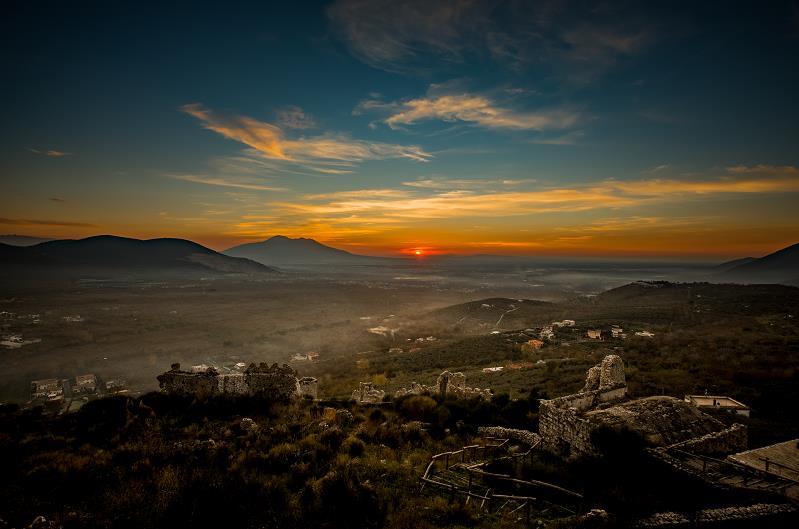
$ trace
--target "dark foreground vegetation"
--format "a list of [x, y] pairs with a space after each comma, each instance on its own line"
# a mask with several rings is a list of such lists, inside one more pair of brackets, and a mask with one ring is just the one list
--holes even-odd
[[[140, 398], [115, 397], [91, 401], [77, 412], [56, 418], [6, 405], [0, 411], [0, 513], [8, 527], [25, 527], [38, 515], [55, 523], [52, 527], [81, 528], [228, 527], [345, 528], [520, 527], [517, 518], [491, 516], [437, 490], [420, 490], [419, 478], [433, 453], [460, 448], [477, 440], [476, 425], [487, 424], [536, 429], [537, 400], [533, 397], [515, 401], [501, 395], [492, 402], [440, 400], [418, 395], [374, 407], [355, 407], [343, 402], [314, 403], [307, 401], [288, 404], [248, 398], [197, 400], [152, 392]], [[623, 526], [637, 515], [665, 508], [690, 510], [731, 500], [652, 465], [644, 456], [641, 440], [626, 432], [607, 432], [601, 441], [607, 448], [605, 457], [566, 464], [541, 452], [519, 468], [494, 468], [527, 479], [548, 480], [585, 494], [580, 510], [602, 506], [613, 513], [612, 519], [586, 525], [577, 517], [553, 519], [545, 512], [534, 513], [532, 525], [558, 528]]]

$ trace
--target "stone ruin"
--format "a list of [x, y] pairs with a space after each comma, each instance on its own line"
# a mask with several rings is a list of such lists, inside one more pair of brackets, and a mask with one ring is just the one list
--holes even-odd
[[297, 380], [297, 395], [302, 398], [310, 398], [314, 400], [318, 399], [318, 380], [313, 377], [302, 377]]
[[209, 367], [202, 371], [192, 370], [184, 371], [178, 363], [172, 365], [170, 370], [157, 377], [161, 390], [168, 393], [195, 395], [199, 396], [232, 395], [268, 396], [277, 400], [287, 400], [306, 396], [316, 399], [319, 381], [311, 377], [305, 377], [298, 379], [296, 370], [287, 365], [280, 366], [275, 363], [270, 366], [265, 363], [256, 364], [252, 363], [241, 373], [220, 374], [215, 368]]
[[597, 390], [610, 390], [616, 388], [626, 388], [625, 370], [623, 360], [617, 355], [607, 355], [600, 363], [590, 368], [587, 373], [585, 386], [580, 392], [585, 392]]
[[714, 443], [729, 444], [731, 449], [739, 448], [746, 438], [741, 433], [740, 428], [726, 429], [723, 424], [680, 399], [663, 396], [658, 396], [628, 400], [623, 360], [618, 355], [608, 355], [598, 364], [588, 370], [584, 387], [577, 393], [549, 400], [542, 400], [539, 409], [539, 433], [542, 439], [542, 446], [549, 451], [567, 458], [598, 454], [593, 433], [601, 429], [621, 430], [628, 429], [638, 433], [650, 447], [667, 446], [699, 438], [712, 438]]
[[386, 392], [375, 388], [373, 383], [369, 382], [360, 382], [358, 389], [354, 390], [350, 399], [359, 403], [366, 404], [372, 404], [382, 402]]
[[478, 397], [489, 401], [493, 396], [490, 389], [471, 388], [466, 386], [466, 382], [465, 375], [460, 372], [443, 371], [439, 376], [434, 386], [429, 386], [412, 382], [411, 388], [402, 388], [397, 391], [393, 397], [397, 398], [409, 395], [421, 395], [426, 394], [437, 395], [442, 397], [451, 396], [462, 399], [467, 399]]

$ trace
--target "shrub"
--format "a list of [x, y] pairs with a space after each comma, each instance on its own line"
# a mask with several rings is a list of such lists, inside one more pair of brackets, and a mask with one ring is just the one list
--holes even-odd
[[365, 447], [365, 443], [359, 439], [355, 437], [348, 437], [342, 445], [342, 449], [348, 454], [352, 457], [360, 457], [364, 453]]

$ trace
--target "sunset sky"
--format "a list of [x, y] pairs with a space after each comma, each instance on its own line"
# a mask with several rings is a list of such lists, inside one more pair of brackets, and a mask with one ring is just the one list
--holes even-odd
[[388, 255], [412, 252], [611, 256], [685, 256], [715, 258], [764, 254], [799, 241], [799, 2], [665, 2], [668, 11], [643, 2], [492, 1], [406, 2], [367, 0], [216, 5], [106, 2], [42, 2], [30, 0], [7, 3], [0, 24], [2, 80], [0, 87], [0, 233], [76, 238], [105, 233], [144, 238], [182, 236], [219, 250], [275, 235], [302, 236], [361, 253]]

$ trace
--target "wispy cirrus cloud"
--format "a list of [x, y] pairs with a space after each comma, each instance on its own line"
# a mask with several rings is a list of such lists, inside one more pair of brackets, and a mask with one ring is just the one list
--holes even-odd
[[467, 179], [434, 177], [403, 182], [402, 185], [410, 187], [438, 190], [445, 189], [483, 189], [487, 188], [496, 189], [497, 187], [516, 186], [534, 183], [534, 180], [504, 179]]
[[287, 191], [287, 188], [283, 187], [266, 185], [261, 183], [243, 180], [203, 175], [183, 174], [167, 174], [166, 176], [179, 180], [207, 185], [261, 191], [269, 191], [280, 192]]
[[525, 111], [513, 109], [502, 105], [486, 95], [463, 92], [450, 92], [446, 85], [431, 85], [426, 96], [397, 102], [385, 102], [378, 99], [368, 99], [360, 102], [353, 112], [357, 114], [371, 112], [387, 115], [382, 122], [394, 129], [427, 121], [436, 120], [451, 123], [460, 122], [490, 129], [521, 130], [534, 131], [570, 129], [580, 121], [581, 115], [575, 110], [563, 108], [547, 108], [534, 111]]
[[392, 128], [402, 125], [411, 125], [424, 120], [439, 120], [449, 122], [459, 121], [473, 123], [479, 126], [496, 129], [531, 130], [563, 129], [574, 126], [579, 121], [579, 114], [561, 109], [551, 109], [534, 112], [526, 112], [514, 111], [500, 106], [485, 96], [469, 94], [458, 94], [456, 95], [443, 95], [435, 97], [413, 99], [402, 103], [398, 112], [391, 115], [384, 121]]
[[760, 164], [751, 166], [740, 165], [727, 167], [726, 171], [731, 174], [738, 175], [758, 175], [773, 178], [784, 179], [782, 178], [799, 180], [799, 168], [792, 166], [777, 166], [765, 164]]
[[56, 150], [40, 150], [32, 148], [27, 149], [32, 153], [49, 157], [54, 157], [58, 158], [73, 155], [69, 152], [60, 151]]
[[197, 103], [183, 105], [180, 110], [200, 121], [206, 129], [213, 131], [225, 137], [242, 143], [254, 149], [266, 158], [287, 162], [324, 165], [330, 162], [358, 163], [369, 160], [378, 160], [396, 158], [404, 158], [422, 162], [430, 160], [431, 155], [418, 146], [409, 146], [353, 139], [344, 134], [331, 133], [310, 137], [288, 138], [282, 129], [276, 125], [245, 116], [228, 116], [219, 114]]
[[456, 67], [472, 59], [493, 61], [514, 70], [544, 68], [563, 79], [581, 82], [588, 82], [615, 66], [624, 58], [637, 54], [651, 43], [657, 33], [658, 18], [646, 17], [645, 10], [632, 1], [615, 5], [576, 1], [554, 2], [515, 2], [464, 0], [337, 0], [328, 9], [327, 13], [333, 31], [356, 58], [373, 67], [396, 73], [418, 73]]
[[301, 108], [297, 106], [289, 106], [277, 110], [277, 119], [279, 124], [285, 128], [294, 129], [311, 129], [316, 127], [316, 122], [312, 116], [307, 113]]
[[707, 225], [720, 219], [710, 216], [677, 217], [632, 215], [624, 217], [601, 218], [576, 228], [561, 228], [557, 231], [604, 232], [624, 232], [634, 230], [643, 231], [651, 228], [666, 229], [677, 229], [694, 228]]
[[[507, 185], [488, 179], [462, 179], [437, 176], [407, 181], [396, 187], [374, 187], [290, 196], [265, 202], [258, 200], [247, 206], [247, 214], [231, 222], [227, 235], [238, 238], [255, 239], [279, 232], [293, 236], [306, 236], [310, 232], [323, 241], [351, 246], [360, 244], [393, 252], [412, 238], [414, 247], [425, 244], [461, 251], [472, 249], [493, 249], [509, 253], [523, 253], [527, 250], [553, 253], [562, 250], [607, 254], [609, 248], [622, 253], [659, 253], [664, 245], [687, 241], [708, 253], [732, 252], [737, 236], [747, 224], [724, 213], [726, 199], [734, 197], [737, 202], [751, 197], [753, 206], [770, 194], [799, 193], [798, 168], [787, 166], [752, 165], [727, 168], [707, 176], [684, 176], [680, 178], [657, 178], [652, 175], [634, 180], [603, 180], [590, 183], [561, 185], [531, 180], [510, 181]], [[790, 236], [791, 226], [764, 219], [773, 240], [782, 240]], [[691, 201], [701, 205], [706, 214], [692, 215]], [[751, 238], [762, 232], [763, 226], [744, 235]]]
[[42, 226], [65, 227], [72, 227], [95, 228], [99, 226], [93, 224], [80, 222], [63, 221], [59, 220], [41, 219], [9, 218], [0, 218], [0, 225], [31, 226]]
[[289, 191], [287, 187], [275, 183], [275, 179], [298, 176], [310, 176], [319, 177], [352, 174], [362, 162], [377, 160], [404, 159], [420, 162], [428, 162], [434, 156], [420, 147], [354, 139], [339, 133], [327, 133], [310, 136], [289, 137], [283, 126], [296, 131], [314, 126], [309, 117], [296, 106], [278, 112], [282, 127], [246, 116], [230, 116], [217, 113], [197, 103], [182, 106], [181, 111], [199, 120], [203, 127], [247, 146], [236, 154], [213, 158], [209, 161], [210, 171], [199, 174], [165, 174], [171, 178], [199, 184], [256, 191], [279, 192]]
[[541, 137], [537, 137], [530, 140], [531, 143], [546, 145], [565, 146], [576, 145], [581, 142], [582, 138], [585, 136], [585, 132], [581, 130], [576, 130], [568, 133], [555, 136]]
[[687, 180], [667, 179], [647, 179], [627, 181], [609, 180], [575, 186], [512, 190], [496, 190], [443, 189], [430, 186], [415, 186], [422, 189], [381, 189], [355, 190], [305, 196], [299, 201], [272, 202], [272, 206], [286, 216], [301, 215], [330, 220], [350, 217], [406, 220], [441, 219], [467, 217], [506, 217], [539, 213], [568, 212], [615, 209], [664, 203], [671, 201], [739, 194], [799, 193], [799, 180], [796, 167], [753, 166], [729, 169], [723, 177]]

